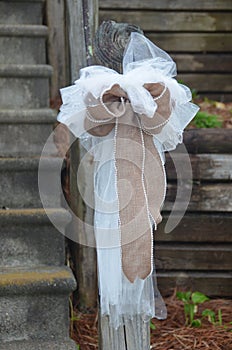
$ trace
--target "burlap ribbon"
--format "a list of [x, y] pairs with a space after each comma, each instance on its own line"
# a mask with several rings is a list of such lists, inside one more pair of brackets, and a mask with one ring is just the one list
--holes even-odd
[[[158, 152], [154, 145], [152, 137], [161, 131], [162, 127], [167, 123], [171, 113], [170, 91], [161, 83], [149, 83], [142, 86], [149, 91], [157, 104], [157, 109], [152, 118], [134, 112], [130, 102], [126, 93], [118, 84], [113, 85], [110, 90], [104, 91], [98, 101], [89, 93], [86, 98], [87, 111], [85, 121], [85, 129], [91, 134], [95, 136], [105, 136], [115, 127], [115, 163], [119, 209], [119, 223], [121, 234], [122, 268], [125, 275], [129, 281], [134, 282], [136, 278], [144, 279], [152, 272], [153, 266], [153, 244], [152, 227], [153, 223], [158, 224], [162, 219], [160, 213], [164, 198], [166, 189], [166, 180], [163, 166]], [[130, 182], [132, 190], [128, 199], [128, 182]]]

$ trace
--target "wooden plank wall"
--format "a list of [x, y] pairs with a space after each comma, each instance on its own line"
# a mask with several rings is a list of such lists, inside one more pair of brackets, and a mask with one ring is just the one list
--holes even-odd
[[118, 22], [126, 22], [139, 25], [150, 39], [170, 54], [176, 62], [179, 74], [178, 78], [188, 85], [193, 89], [198, 91], [200, 95], [223, 101], [227, 101], [232, 99], [232, 0], [226, 0], [143, 0], [100, 0], [100, 23], [104, 20], [114, 20]]
[[[170, 234], [164, 233], [166, 222], [174, 201], [176, 185], [176, 173], [170, 155], [167, 155], [166, 169], [168, 176], [168, 189], [163, 214], [164, 221], [159, 225], [158, 231], [155, 236], [155, 252], [159, 287], [163, 295], [171, 294], [174, 287], [190, 290], [198, 290], [210, 296], [232, 297], [232, 258], [232, 188], [231, 184], [232, 174], [232, 145], [228, 143], [232, 135], [231, 130], [203, 130], [189, 130], [185, 132], [185, 144], [189, 152], [193, 171], [193, 189], [191, 199], [186, 214], [178, 226]], [[175, 154], [175, 162], [181, 163], [182, 156], [180, 152]], [[199, 140], [194, 146], [194, 138]]]

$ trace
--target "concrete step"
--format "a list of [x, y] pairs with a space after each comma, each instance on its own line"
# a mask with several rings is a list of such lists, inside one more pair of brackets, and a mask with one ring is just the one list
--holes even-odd
[[0, 23], [13, 24], [17, 23], [24, 24], [41, 24], [43, 19], [44, 1], [40, 0], [22, 1], [13, 0], [15, 1], [8, 0], [4, 1], [0, 1], [0, 11], [1, 15], [0, 19]]
[[[55, 228], [51, 222], [43, 209], [35, 209], [17, 210], [0, 210], [0, 234], [1, 238], [0, 253], [0, 267], [9, 267], [24, 266], [31, 267], [41, 265], [63, 266], [65, 262], [65, 258], [64, 235]], [[70, 215], [65, 209], [50, 209], [49, 214], [64, 232], [64, 228], [70, 220]]]
[[0, 25], [0, 45], [1, 49], [0, 56], [0, 64], [46, 64], [46, 40], [48, 32], [48, 28], [46, 26], [38, 25], [12, 25], [7, 24], [3, 25]]
[[[38, 187], [38, 172], [39, 158], [0, 158], [0, 191], [1, 195], [0, 200], [0, 208], [6, 207], [12, 209], [19, 208], [41, 208], [42, 204], [40, 198]], [[45, 164], [41, 171], [44, 177], [44, 187], [43, 191], [46, 202], [46, 206], [52, 208], [60, 208], [60, 194], [61, 188], [60, 184], [61, 180], [59, 171], [61, 159], [55, 157], [51, 158], [45, 159]]]
[[23, 157], [39, 155], [41, 153], [43, 146], [53, 129], [56, 121], [57, 112], [50, 109], [43, 108], [45, 109], [32, 109], [24, 110], [20, 109], [6, 110], [0, 110], [0, 150], [1, 157], [16, 157], [18, 156]]
[[55, 341], [57, 340], [47, 341], [37, 341], [39, 342], [31, 341], [23, 341], [9, 342], [2, 344], [0, 344], [0, 350], [52, 350], [76, 350], [78, 349], [76, 344], [70, 339], [66, 339], [68, 340], [63, 340]]
[[45, 65], [0, 65], [0, 104], [2, 109], [22, 108], [26, 109], [31, 108], [45, 108], [49, 106], [49, 79], [52, 73], [52, 69], [51, 66]]
[[68, 297], [72, 290], [76, 289], [76, 283], [71, 270], [67, 267], [39, 267], [34, 269], [26, 268], [0, 268], [1, 277], [0, 282], [0, 344], [4, 346], [4, 343], [9, 344], [9, 342], [31, 340], [37, 341], [46, 339], [46, 341], [54, 340], [57, 341], [68, 338], [69, 328], [69, 314], [68, 309], [69, 301]]

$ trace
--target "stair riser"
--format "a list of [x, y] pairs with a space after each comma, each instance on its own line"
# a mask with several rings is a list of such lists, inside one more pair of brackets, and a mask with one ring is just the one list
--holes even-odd
[[0, 36], [0, 45], [1, 49], [0, 54], [0, 64], [46, 64], [46, 57], [45, 38], [41, 37], [20, 37]]
[[39, 340], [37, 339], [46, 340], [52, 339], [54, 340], [63, 339], [68, 337], [69, 322], [68, 318], [68, 294], [58, 294], [53, 293], [49, 295], [41, 294], [37, 293], [32, 295], [17, 295], [9, 297], [8, 296], [0, 298], [1, 311], [0, 316], [0, 343], [9, 342], [19, 340]]
[[[27, 2], [21, 2], [15, 1], [17, 2], [7, 1], [1, 1], [0, 4], [0, 11], [1, 15], [0, 22], [2, 24], [42, 24], [43, 14], [43, 6], [42, 2], [31, 2], [33, 1]], [[14, 9], [13, 11], [11, 10]]]
[[0, 104], [2, 109], [19, 108], [43, 108], [48, 107], [49, 103], [49, 98], [48, 100], [49, 92], [49, 79], [46, 77], [27, 77], [23, 78], [5, 77], [0, 77]]
[[[0, 200], [0, 208], [5, 207], [12, 208], [41, 208], [42, 204], [40, 199], [38, 187], [38, 169], [21, 169], [16, 169], [7, 170], [0, 169], [0, 191], [1, 195]], [[47, 200], [47, 207], [54, 208], [60, 208], [60, 200], [59, 195], [60, 195], [57, 191], [57, 187], [59, 187], [60, 181], [60, 177], [51, 170], [44, 173], [47, 180], [45, 192], [45, 196]]]
[[[17, 156], [27, 156], [40, 155], [42, 151], [44, 145], [53, 129], [53, 124], [0, 124], [0, 154], [2, 157]], [[15, 142], [17, 139], [17, 143]]]
[[52, 350], [77, 350], [77, 347], [75, 343], [71, 339], [69, 340], [63, 340], [63, 339], [58, 341], [54, 340], [43, 342], [45, 341], [26, 341], [28, 340], [16, 342], [9, 342], [2, 344], [0, 344], [0, 350]]
[[51, 223], [45, 224], [32, 224], [27, 224], [27, 222], [20, 224], [15, 223], [12, 218], [12, 223], [7, 225], [1, 225], [0, 232], [1, 239], [0, 252], [0, 267], [11, 267], [24, 266], [32, 267], [38, 265], [44, 265], [63, 266], [65, 261], [64, 246], [64, 236], [58, 231], [55, 228]]

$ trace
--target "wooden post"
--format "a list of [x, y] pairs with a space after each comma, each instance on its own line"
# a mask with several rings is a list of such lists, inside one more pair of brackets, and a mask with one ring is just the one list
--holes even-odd
[[67, 52], [66, 48], [65, 27], [65, 7], [64, 0], [50, 0], [46, 2], [46, 21], [49, 29], [48, 34], [48, 62], [52, 65], [53, 69], [53, 73], [51, 78], [50, 87], [50, 92], [51, 104], [52, 108], [59, 109], [60, 100], [59, 89], [65, 86], [69, 83], [68, 75]]
[[[66, 0], [67, 26], [69, 45], [70, 69], [70, 76], [72, 84], [79, 76], [79, 70], [87, 65], [92, 64], [92, 41], [94, 33], [97, 27], [98, 13], [98, 0]], [[80, 311], [87, 312], [92, 310], [96, 307], [97, 299], [97, 283], [96, 260], [96, 252], [95, 248], [87, 246], [89, 238], [89, 242], [93, 242], [93, 237], [88, 237], [91, 233], [86, 233], [84, 225], [77, 225], [77, 222], [74, 218], [71, 228], [76, 240], [80, 242], [83, 236], [87, 236], [86, 246], [76, 243], [71, 244], [72, 254], [78, 285], [78, 295], [76, 299]], [[72, 146], [70, 152], [70, 197], [71, 207], [76, 216], [83, 222], [88, 222], [88, 224], [93, 225], [93, 209], [88, 207], [78, 192], [77, 183], [77, 172], [80, 156], [84, 151], [77, 141]], [[91, 186], [91, 175], [93, 171], [93, 163], [90, 155], [83, 172], [81, 181], [84, 188], [84, 192], [88, 190], [88, 186]]]
[[[124, 325], [120, 327], [116, 330], [110, 326], [109, 320], [109, 316], [101, 316], [101, 311], [99, 306], [99, 350], [150, 350], [150, 326], [149, 322], [144, 322], [141, 315], [136, 315], [133, 320], [127, 319], [124, 317], [123, 321]], [[123, 53], [131, 32], [136, 31], [142, 33], [141, 29], [139, 27], [125, 23], [116, 23], [112, 21], [105, 21], [99, 28], [96, 34], [94, 51], [97, 61], [101, 64], [109, 67], [121, 72], [122, 68]]]
[[110, 326], [108, 317], [99, 317], [99, 350], [150, 350], [150, 327], [149, 322], [145, 323], [139, 315], [134, 318], [134, 320], [124, 319], [125, 325], [120, 327], [116, 330]]
[[[92, 24], [97, 22], [97, 1], [91, 0], [85, 0], [79, 1], [71, 0], [67, 0], [68, 29], [69, 37], [71, 77], [72, 82], [78, 78], [79, 69], [92, 63], [92, 39], [95, 26]], [[149, 323], [145, 323], [140, 315], [136, 316], [133, 321], [127, 319], [123, 319], [125, 325], [116, 330], [110, 326], [108, 316], [102, 316], [99, 308], [99, 350], [146, 350], [150, 349], [150, 330]], [[76, 260], [77, 264], [76, 268], [79, 287], [78, 296], [80, 309], [90, 309], [94, 306], [97, 299], [96, 294], [96, 274], [95, 251], [93, 248], [85, 247], [79, 245], [75, 248]], [[78, 157], [83, 150], [79, 148], [76, 142], [72, 147], [70, 155], [71, 160], [70, 169], [70, 180], [71, 202], [72, 208], [76, 215], [84, 221], [90, 223], [93, 221], [93, 210], [86, 206], [78, 194], [76, 173], [77, 175]], [[117, 26], [118, 33], [116, 37], [119, 42], [127, 42], [129, 30], [123, 30], [121, 26]], [[91, 160], [89, 160], [88, 169], [83, 175], [83, 183], [88, 182], [87, 177], [92, 175], [91, 164]], [[85, 235], [84, 228], [79, 226], [77, 236], [82, 237]], [[107, 65], [115, 68], [115, 63], [113, 57]], [[129, 27], [135, 32], [136, 27], [123, 24], [125, 29]], [[98, 61], [101, 60], [101, 53], [97, 51], [97, 46], [95, 51], [98, 55]], [[121, 47], [120, 54], [122, 59], [123, 50]], [[108, 43], [116, 36], [112, 35]], [[110, 51], [112, 55], [112, 46]], [[119, 37], [124, 35], [125, 37]]]

